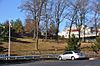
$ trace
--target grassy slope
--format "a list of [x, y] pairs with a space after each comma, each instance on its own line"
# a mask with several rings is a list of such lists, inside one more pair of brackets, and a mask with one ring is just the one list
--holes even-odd
[[[24, 55], [28, 55], [39, 54], [39, 53], [35, 48], [36, 44], [36, 40], [34, 40], [31, 38], [17, 38], [17, 41], [15, 42], [11, 42], [11, 54]], [[51, 54], [58, 53], [58, 54], [63, 52], [65, 48], [66, 45], [67, 47], [67, 45], [66, 41], [62, 41], [56, 42], [53, 40], [43, 41], [41, 38], [39, 41], [39, 46], [38, 44], [39, 50], [42, 54]], [[87, 47], [88, 45], [88, 47], [94, 44], [89, 43], [87, 44], [88, 43], [83, 43], [82, 42], [81, 47]], [[1, 46], [3, 46], [7, 48], [8, 46], [8, 42], [3, 42], [5, 43]], [[84, 48], [81, 50], [87, 51], [88, 50], [92, 50], [88, 48]], [[8, 53], [6, 52], [5, 52], [6, 54]]]
[[[39, 53], [35, 48], [36, 45], [36, 41], [34, 40], [31, 39], [33, 38], [17, 38], [18, 41], [16, 42], [11, 42], [11, 54], [23, 55], [27, 55], [38, 54]], [[53, 40], [46, 41], [40, 40], [39, 41], [39, 46], [38, 44], [39, 48], [39, 51], [40, 49], [41, 53], [59, 53], [63, 52], [64, 48], [65, 48], [66, 42], [60, 42], [58, 43]], [[4, 42], [3, 46], [7, 48], [8, 46], [8, 42]], [[7, 53], [7, 52], [6, 51], [6, 53]]]

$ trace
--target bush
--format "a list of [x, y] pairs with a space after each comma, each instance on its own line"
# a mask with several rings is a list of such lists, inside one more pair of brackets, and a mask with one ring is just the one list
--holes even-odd
[[78, 41], [79, 41], [77, 37], [76, 39], [74, 33], [71, 38], [67, 39], [68, 47], [66, 47], [65, 52], [66, 50], [70, 51], [79, 50]]
[[99, 37], [96, 37], [96, 41], [94, 46], [90, 47], [94, 50], [93, 51], [97, 53], [100, 49], [100, 34]]

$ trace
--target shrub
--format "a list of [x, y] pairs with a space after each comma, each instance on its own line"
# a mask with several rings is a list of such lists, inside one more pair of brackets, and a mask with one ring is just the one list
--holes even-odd
[[100, 49], [100, 34], [99, 37], [96, 37], [96, 42], [94, 43], [95, 45], [90, 48], [94, 49], [92, 50], [97, 53]]
[[70, 51], [79, 50], [78, 42], [78, 38], [75, 38], [75, 37], [74, 33], [71, 38], [67, 39], [68, 47], [65, 48], [65, 52], [66, 50]]

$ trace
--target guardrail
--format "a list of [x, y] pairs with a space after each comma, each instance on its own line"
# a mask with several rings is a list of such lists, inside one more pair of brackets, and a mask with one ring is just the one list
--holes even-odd
[[57, 58], [59, 54], [43, 54], [39, 57], [42, 58]]
[[0, 60], [39, 60], [52, 59], [57, 59], [58, 55], [59, 54], [41, 54], [43, 55], [38, 55], [26, 56], [10, 56], [4, 55], [0, 55]]
[[[24, 60], [22, 61], [27, 60], [57, 60], [57, 59], [59, 55], [60, 54], [41, 54], [43, 55], [38, 55], [26, 56], [12, 56], [0, 55], [0, 60], [16, 60], [14, 61], [19, 60]], [[98, 54], [97, 57], [100, 57], [100, 54]], [[91, 57], [90, 55], [86, 57]], [[95, 56], [91, 56], [93, 57], [95, 57]], [[92, 54], [91, 53], [91, 55], [92, 55]]]
[[57, 60], [59, 54], [42, 54], [40, 57], [41, 60]]
[[31, 59], [36, 60], [40, 59], [40, 56], [38, 55], [34, 56], [0, 56], [0, 60], [33, 60]]

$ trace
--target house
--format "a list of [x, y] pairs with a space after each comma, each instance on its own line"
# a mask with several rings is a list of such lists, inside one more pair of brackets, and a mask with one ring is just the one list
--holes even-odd
[[[86, 39], [84, 40], [89, 41], [92, 40], [90, 41], [95, 41], [96, 33], [95, 29], [92, 28], [87, 26], [82, 25], [80, 31], [80, 36], [82, 40]], [[74, 34], [76, 38], [79, 38], [79, 31], [76, 25], [72, 25], [71, 31], [70, 35]], [[57, 34], [62, 37], [63, 35], [65, 39], [66, 38], [69, 38], [69, 34], [70, 28], [67, 28], [65, 29], [61, 32]], [[100, 33], [100, 28], [97, 28], [97, 37]]]

